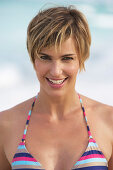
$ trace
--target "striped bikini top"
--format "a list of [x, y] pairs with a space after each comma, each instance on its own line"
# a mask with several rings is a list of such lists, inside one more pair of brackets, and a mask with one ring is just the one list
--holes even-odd
[[[104, 155], [101, 150], [100, 150], [98, 145], [91, 135], [90, 128], [89, 128], [86, 116], [85, 110], [83, 106], [82, 101], [79, 94], [78, 94], [81, 105], [81, 106], [86, 123], [89, 137], [89, 139], [87, 147], [85, 151], [82, 155], [76, 163], [75, 161], [75, 163], [71, 169], [72, 170], [108, 170], [108, 163]], [[46, 170], [40, 162], [33, 157], [31, 153], [30, 154], [26, 147], [25, 142], [27, 130], [31, 114], [32, 111], [37, 97], [36, 95], [34, 102], [33, 101], [32, 107], [28, 114], [28, 115], [24, 132], [23, 137], [17, 148], [16, 153], [15, 153], [11, 164], [12, 170]]]

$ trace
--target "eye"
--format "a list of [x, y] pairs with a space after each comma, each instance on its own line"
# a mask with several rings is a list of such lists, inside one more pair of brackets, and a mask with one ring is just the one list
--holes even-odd
[[73, 58], [71, 57], [63, 57], [62, 60], [73, 60]]
[[51, 58], [49, 56], [45, 55], [41, 56], [40, 55], [40, 59], [45, 60], [51, 60]]

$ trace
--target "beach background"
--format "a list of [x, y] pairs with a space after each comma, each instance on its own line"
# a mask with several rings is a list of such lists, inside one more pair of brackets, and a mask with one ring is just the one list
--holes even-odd
[[90, 28], [92, 37], [92, 42], [89, 60], [86, 63], [86, 71], [78, 74], [76, 85], [76, 90], [80, 93], [93, 99], [109, 105], [113, 105], [113, 0], [72, 0], [68, 1], [64, 0], [58, 0], [54, 2], [54, 4], [52, 0], [40, 0], [42, 1], [34, 0], [0, 0], [0, 63], [0, 111], [8, 109], [34, 96], [38, 93], [39, 89], [39, 83], [36, 76], [35, 72], [29, 58], [26, 47], [26, 37], [27, 27], [31, 19], [36, 15], [39, 10], [52, 6], [59, 5], [74, 5], [85, 14], [89, 23]]

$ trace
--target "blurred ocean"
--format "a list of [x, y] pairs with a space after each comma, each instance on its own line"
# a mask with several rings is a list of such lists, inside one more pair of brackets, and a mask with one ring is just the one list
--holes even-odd
[[36, 95], [39, 90], [39, 83], [37, 79], [36, 75], [29, 58], [26, 47], [26, 35], [27, 27], [30, 21], [37, 13], [41, 9], [55, 5], [74, 5], [83, 12], [86, 16], [88, 20], [91, 31], [92, 39], [91, 51], [89, 60], [86, 63], [86, 71], [79, 74], [77, 79], [76, 86], [77, 91], [82, 94], [99, 101], [113, 106], [113, 1], [111, 0], [83, 0], [61, 0], [57, 0], [54, 4], [53, 1], [44, 0], [40, 1], [36, 0], [0, 0], [0, 63], [0, 111], [7, 109], [35, 95]]

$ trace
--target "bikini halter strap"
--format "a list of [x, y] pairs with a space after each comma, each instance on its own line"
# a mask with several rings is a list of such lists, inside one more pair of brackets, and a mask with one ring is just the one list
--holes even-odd
[[[26, 123], [23, 136], [22, 141], [23, 142], [25, 143], [26, 135], [29, 122], [31, 114], [32, 111], [37, 98], [38, 94], [37, 94], [32, 104], [31, 109], [30, 111], [29, 109], [29, 111]], [[82, 100], [79, 93], [78, 92], [78, 96], [80, 101], [81, 106], [84, 116], [86, 123], [89, 137], [90, 140], [92, 137], [89, 126], [88, 124], [86, 115], [85, 111]]]
[[26, 135], [28, 126], [30, 119], [31, 113], [33, 109], [35, 103], [38, 95], [36, 95], [31, 107], [31, 110], [29, 110], [27, 119], [25, 127], [23, 136], [22, 141], [23, 142], [25, 143]]

